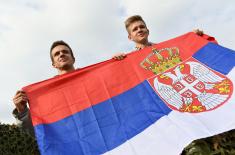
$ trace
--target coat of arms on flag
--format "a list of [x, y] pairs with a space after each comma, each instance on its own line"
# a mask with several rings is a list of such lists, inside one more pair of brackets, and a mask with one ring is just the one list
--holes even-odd
[[153, 52], [146, 57], [141, 63], [141, 66], [145, 69], [152, 71], [156, 76], [152, 77], [148, 80], [152, 87], [171, 109], [180, 111], [181, 112], [186, 112], [195, 113], [212, 110], [217, 108], [227, 101], [230, 97], [233, 90], [233, 86], [231, 81], [227, 77], [220, 73], [216, 72], [202, 64], [198, 61], [196, 59], [190, 58], [182, 62], [180, 58], [179, 49], [175, 47], [173, 48], [167, 48], [160, 50], [153, 49]]

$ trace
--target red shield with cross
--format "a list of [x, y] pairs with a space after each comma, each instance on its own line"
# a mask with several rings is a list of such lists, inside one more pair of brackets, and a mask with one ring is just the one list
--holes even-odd
[[233, 86], [231, 81], [225, 76], [207, 67], [196, 60], [191, 58], [186, 61], [168, 70], [149, 79], [148, 80], [152, 87], [163, 100], [171, 109], [176, 110], [182, 112], [186, 112], [195, 113], [212, 110], [219, 107], [223, 104], [229, 99], [231, 95], [233, 90]]

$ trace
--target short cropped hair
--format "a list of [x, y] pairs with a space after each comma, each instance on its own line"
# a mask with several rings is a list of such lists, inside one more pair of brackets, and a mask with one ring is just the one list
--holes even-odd
[[142, 21], [145, 25], [146, 27], [146, 23], [145, 22], [140, 15], [132, 15], [134, 16], [130, 16], [130, 17], [126, 19], [125, 24], [126, 29], [128, 33], [129, 33], [128, 29], [131, 24], [137, 21]]
[[73, 54], [73, 52], [71, 48], [67, 43], [62, 40], [58, 40], [58, 41], [53, 42], [50, 49], [50, 57], [52, 62], [54, 62], [52, 55], [52, 51], [56, 46], [63, 45], [69, 48], [69, 49], [71, 53], [72, 58], [75, 60], [75, 58]]

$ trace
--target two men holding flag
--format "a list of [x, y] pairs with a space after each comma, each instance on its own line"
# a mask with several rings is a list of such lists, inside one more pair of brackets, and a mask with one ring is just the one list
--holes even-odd
[[[75, 59], [72, 52], [71, 48], [65, 43], [63, 42], [61, 45], [61, 41], [60, 43], [55, 45], [53, 44], [51, 48], [51, 53], [52, 65], [58, 70], [58, 74], [60, 75], [64, 75], [64, 74], [75, 70], [74, 66], [73, 66]], [[154, 44], [148, 41], [149, 30], [148, 30], [146, 25], [142, 18], [139, 16], [131, 16], [133, 17], [128, 18], [126, 22], [125, 21], [127, 32], [128, 30], [128, 38], [136, 43], [136, 48], [137, 50], [141, 50], [146, 47], [151, 46]], [[26, 108], [26, 104], [28, 100], [27, 96], [24, 92], [20, 91], [15, 95], [14, 100], [18, 114], [18, 118], [19, 118], [19, 114], [26, 113], [24, 112], [28, 113], [28, 109]], [[113, 59], [122, 60], [125, 56], [126, 58], [126, 54], [121, 53], [122, 54], [115, 55]], [[197, 30], [196, 33], [199, 35], [205, 36], [202, 32]], [[210, 39], [212, 38], [208, 37], [205, 39], [212, 40]], [[112, 148], [117, 145], [115, 143], [115, 145], [110, 148]], [[118, 144], [120, 145], [120, 141]]]

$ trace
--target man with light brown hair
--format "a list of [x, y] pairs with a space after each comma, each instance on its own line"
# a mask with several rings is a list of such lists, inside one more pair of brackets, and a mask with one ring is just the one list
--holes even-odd
[[[126, 29], [128, 33], [128, 39], [134, 42], [135, 42], [135, 48], [136, 50], [140, 50], [146, 47], [151, 46], [154, 44], [151, 42], [149, 42], [148, 38], [149, 34], [149, 30], [145, 22], [140, 15], [133, 15], [135, 16], [130, 16], [130, 17], [126, 19], [125, 24]], [[124, 53], [119, 53], [113, 56], [113, 58], [117, 60], [121, 60], [125, 58], [126, 56], [126, 54]], [[198, 29], [192, 31], [201, 36], [203, 35], [203, 31], [201, 31]]]
[[125, 22], [125, 26], [128, 33], [128, 39], [135, 42], [136, 46], [135, 45], [136, 50], [139, 50], [145, 48], [143, 47], [151, 46], [152, 44], [152, 43], [148, 41], [149, 31], [149, 30], [146, 25], [145, 21], [143, 20], [141, 16], [137, 15], [136, 15], [129, 17]]

